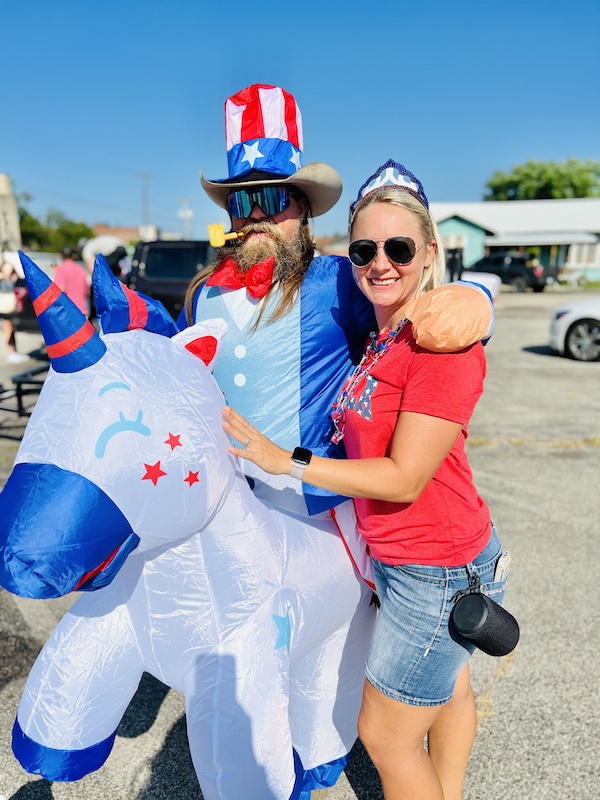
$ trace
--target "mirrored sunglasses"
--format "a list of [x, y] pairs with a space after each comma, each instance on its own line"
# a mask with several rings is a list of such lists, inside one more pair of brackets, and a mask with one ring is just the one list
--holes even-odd
[[377, 241], [365, 239], [353, 241], [349, 247], [349, 257], [353, 265], [357, 268], [367, 268], [376, 257], [378, 248], [382, 247], [387, 258], [396, 265], [405, 265], [410, 263], [418, 252], [425, 244], [417, 246], [410, 237], [393, 237], [383, 241]]
[[285, 210], [290, 205], [290, 199], [296, 195], [287, 188], [276, 186], [266, 186], [252, 189], [242, 189], [232, 192], [227, 198], [227, 209], [232, 218], [245, 219], [249, 217], [255, 205], [259, 206], [266, 215], [273, 216]]

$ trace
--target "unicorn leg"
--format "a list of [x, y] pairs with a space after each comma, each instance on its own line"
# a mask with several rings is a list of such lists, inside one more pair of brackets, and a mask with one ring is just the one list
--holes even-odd
[[37, 659], [28, 678], [13, 731], [13, 752], [27, 773], [40, 775], [50, 781], [74, 781], [101, 767], [111, 751], [119, 722], [137, 688], [143, 669], [127, 606], [121, 605], [106, 614], [94, 613], [94, 605], [98, 611], [95, 595], [88, 595], [80, 599], [60, 622]]
[[220, 650], [199, 659], [194, 675], [190, 675], [186, 683], [186, 711], [190, 749], [194, 765], [205, 800], [288, 800], [292, 794], [296, 780], [288, 710], [288, 691], [289, 652], [286, 646], [277, 647], [278, 633], [270, 602], [267, 608], [259, 609], [251, 622], [220, 646]]
[[290, 720], [294, 748], [298, 754], [304, 769], [303, 789], [307, 791], [326, 788], [335, 784], [345, 765], [346, 757], [357, 739], [357, 720], [361, 704], [365, 665], [374, 621], [374, 610], [370, 605], [373, 592], [365, 585], [362, 590], [362, 597], [352, 617], [335, 631], [328, 639], [302, 658], [295, 660], [293, 652], [290, 673]]

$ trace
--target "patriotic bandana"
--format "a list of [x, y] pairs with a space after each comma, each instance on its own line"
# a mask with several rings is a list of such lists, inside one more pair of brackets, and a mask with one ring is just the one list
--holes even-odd
[[429, 210], [429, 204], [421, 182], [409, 171], [402, 165], [390, 159], [383, 165], [361, 186], [356, 199], [350, 206], [350, 221], [360, 201], [374, 190], [385, 187], [389, 187], [406, 190], [422, 203], [425, 208]]

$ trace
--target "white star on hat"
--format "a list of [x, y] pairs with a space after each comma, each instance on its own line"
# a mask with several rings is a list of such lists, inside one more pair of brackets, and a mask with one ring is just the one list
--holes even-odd
[[259, 158], [265, 158], [264, 154], [260, 153], [259, 149], [259, 142], [257, 141], [250, 145], [244, 144], [244, 156], [240, 161], [247, 161], [253, 169], [255, 161]]
[[289, 160], [296, 168], [298, 171], [301, 167], [301, 154], [300, 150], [296, 150], [292, 145], [291, 147], [292, 151], [292, 155]]

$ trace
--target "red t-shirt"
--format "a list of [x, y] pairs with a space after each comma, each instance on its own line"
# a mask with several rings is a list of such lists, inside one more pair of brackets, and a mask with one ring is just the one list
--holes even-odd
[[471, 472], [464, 449], [468, 422], [483, 390], [485, 359], [482, 344], [476, 344], [457, 353], [436, 353], [424, 350], [415, 343], [411, 328], [408, 324], [398, 335], [388, 350], [355, 386], [345, 413], [345, 443], [348, 458], [377, 458], [389, 454], [399, 411], [415, 412], [463, 424], [463, 432], [432, 479], [415, 502], [401, 504], [368, 499], [355, 499], [360, 532], [367, 542], [374, 558], [390, 565], [415, 564], [453, 567], [469, 563], [483, 550], [490, 537], [490, 512], [474, 487]]

